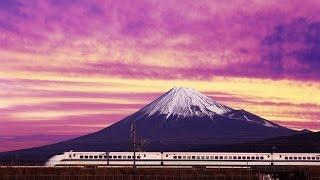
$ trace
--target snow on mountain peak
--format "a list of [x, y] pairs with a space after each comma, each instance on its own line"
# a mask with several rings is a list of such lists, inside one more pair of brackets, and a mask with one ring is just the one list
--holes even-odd
[[141, 111], [145, 114], [151, 115], [157, 112], [164, 114], [168, 117], [172, 115], [183, 116], [183, 117], [190, 116], [204, 116], [202, 115], [212, 116], [216, 114], [223, 114], [232, 111], [233, 109], [224, 105], [218, 103], [206, 96], [195, 90], [191, 88], [175, 87], [142, 109]]

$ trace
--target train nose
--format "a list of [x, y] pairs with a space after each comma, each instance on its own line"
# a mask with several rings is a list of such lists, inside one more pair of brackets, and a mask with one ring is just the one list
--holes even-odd
[[45, 166], [52, 167], [54, 166], [54, 163], [51, 161], [47, 161], [45, 164]]
[[48, 160], [45, 164], [45, 166], [52, 167], [53, 167], [60, 161], [61, 157], [58, 155], [57, 155], [53, 157]]

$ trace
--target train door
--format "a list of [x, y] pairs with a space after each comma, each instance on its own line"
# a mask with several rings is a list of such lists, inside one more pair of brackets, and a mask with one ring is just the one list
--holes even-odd
[[109, 166], [109, 152], [106, 152], [107, 160], [107, 166]]
[[161, 157], [160, 162], [161, 160], [161, 166], [163, 166], [163, 152], [161, 152]]

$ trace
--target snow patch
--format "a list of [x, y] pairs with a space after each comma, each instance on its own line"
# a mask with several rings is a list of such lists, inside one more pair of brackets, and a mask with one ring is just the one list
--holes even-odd
[[161, 114], [165, 114], [167, 118], [172, 115], [176, 115], [184, 117], [191, 116], [205, 116], [203, 115], [211, 116], [215, 114], [221, 115], [228, 112], [232, 111], [233, 109], [224, 105], [220, 104], [206, 96], [195, 90], [190, 88], [183, 88], [177, 87], [179, 88], [174, 88], [169, 91], [145, 107], [141, 111], [145, 114], [152, 115], [157, 112]]
[[272, 124], [266, 121], [265, 121], [263, 125], [267, 127], [278, 127], [276, 126], [275, 126]]
[[253, 121], [249, 119], [246, 115], [243, 115], [246, 120], [250, 122], [254, 122]]

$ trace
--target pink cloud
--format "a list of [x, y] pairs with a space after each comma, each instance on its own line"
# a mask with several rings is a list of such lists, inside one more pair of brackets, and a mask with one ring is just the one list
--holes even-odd
[[[97, 0], [87, 1], [83, 0], [75, 1], [53, 0], [44, 1], [2, 0], [0, 4], [0, 48], [1, 60], [0, 72], [12, 75], [27, 73], [38, 75], [39, 79], [28, 80], [27, 77], [11, 79], [0, 78], [0, 88], [6, 92], [0, 92], [0, 100], [7, 100], [8, 106], [0, 107], [0, 132], [4, 135], [31, 135], [32, 131], [48, 135], [61, 134], [73, 136], [98, 130], [102, 124], [109, 124], [117, 121], [134, 111], [139, 109], [162, 93], [135, 93], [99, 92], [67, 91], [69, 86], [83, 88], [91, 86], [109, 88], [127, 88], [128, 84], [121, 83], [85, 82], [54, 80], [40, 80], [43, 73], [55, 76], [91, 78], [96, 77], [113, 77], [141, 79], [182, 80], [204, 80], [209, 81], [216, 76], [270, 79], [310, 80], [310, 84], [319, 82], [320, 54], [319, 38], [320, 30], [320, 5], [318, 1], [307, 0], [302, 3], [298, 0], [287, 0], [280, 2], [276, 0], [262, 1], [235, 0], [229, 1], [186, 1], [182, 4], [180, 0], [164, 1], [127, 0], [123, 1], [110, 0], [104, 1]], [[306, 127], [319, 130], [318, 121], [310, 122], [306, 119], [316, 119], [320, 114], [313, 109], [319, 109], [319, 105], [310, 103], [279, 102], [223, 92], [206, 92], [216, 100], [236, 107], [277, 107], [283, 109], [290, 106], [289, 111], [281, 112], [283, 117], [300, 118], [300, 122], [281, 121], [282, 124], [295, 128]], [[80, 111], [78, 116], [68, 115], [34, 121], [14, 119], [18, 113], [49, 111]], [[85, 98], [128, 100], [128, 103], [100, 102], [84, 101]], [[61, 98], [78, 99], [78, 101], [43, 102], [40, 98]], [[89, 114], [103, 109], [114, 110], [125, 110], [115, 114], [104, 113]], [[281, 116], [279, 112], [269, 110], [262, 115]], [[33, 139], [29, 144], [40, 144], [47, 140]], [[53, 90], [43, 90], [35, 87], [53, 87]], [[15, 147], [21, 147], [25, 145], [20, 143]], [[290, 108], [294, 108], [297, 112], [291, 112]]]
[[[263, 42], [276, 32], [277, 27], [292, 25], [297, 19], [306, 18], [305, 28], [307, 29], [320, 20], [318, 13], [318, 3], [314, 1], [280, 3], [273, 1], [268, 3], [260, 2], [234, 1], [230, 3], [215, 1], [196, 3], [191, 1], [182, 6], [179, 1], [172, 1], [168, 4], [159, 2], [137, 1], [128, 3], [113, 1], [104, 2], [98, 1], [73, 1], [68, 3], [57, 1], [36, 1], [32, 2], [18, 1], [3, 1], [1, 14], [3, 15], [0, 25], [2, 33], [0, 49], [31, 54], [55, 56], [55, 53], [69, 53], [64, 51], [72, 50], [84, 55], [96, 54], [96, 47], [94, 43], [98, 42], [111, 51], [122, 51], [128, 49], [138, 54], [128, 59], [124, 58], [125, 63], [119, 63], [120, 59], [113, 59], [105, 60], [105, 69], [98, 68], [101, 62], [85, 63], [81, 66], [68, 67], [75, 73], [103, 74], [112, 74], [120, 76], [133, 77], [166, 78], [169, 72], [177, 71], [177, 75], [171, 78], [189, 78], [186, 72], [197, 78], [211, 77], [216, 75], [233, 76], [284, 78], [306, 78], [317, 79], [318, 73], [313, 67], [312, 57], [317, 56], [315, 48], [312, 54], [307, 54], [309, 45], [301, 42], [307, 49], [292, 49], [292, 53], [298, 52], [296, 59], [303, 59], [307, 66], [306, 70], [302, 72], [304, 65], [302, 62], [290, 67], [284, 64], [289, 64], [286, 59], [277, 64], [271, 62], [275, 59], [272, 51], [265, 55], [261, 51]], [[187, 65], [192, 65], [187, 67], [169, 68], [150, 65], [144, 63], [149, 60], [143, 58], [140, 54], [153, 54], [157, 50], [181, 52], [179, 56], [174, 57], [177, 62], [180, 58]], [[33, 64], [20, 69], [21, 65], [12, 69], [32, 71], [43, 70], [66, 72], [63, 66], [51, 66], [43, 67]], [[216, 67], [212, 61], [221, 61], [229, 65]], [[209, 53], [218, 54], [218, 60], [205, 57]], [[313, 33], [308, 31], [303, 31], [306, 33], [296, 34], [301, 37]], [[147, 70], [142, 74], [137, 70], [143, 66]], [[179, 38], [186, 38], [190, 41], [179, 41]], [[198, 55], [189, 55], [188, 52], [197, 52]], [[159, 73], [156, 69], [162, 69], [165, 73]], [[89, 38], [90, 43], [83, 43]], [[229, 68], [237, 66], [230, 72]], [[290, 29], [298, 29], [298, 25]], [[126, 69], [121, 71], [119, 66]], [[170, 43], [171, 39], [177, 41]], [[113, 50], [115, 43], [117, 49]], [[311, 60], [306, 62], [306, 58]]]

